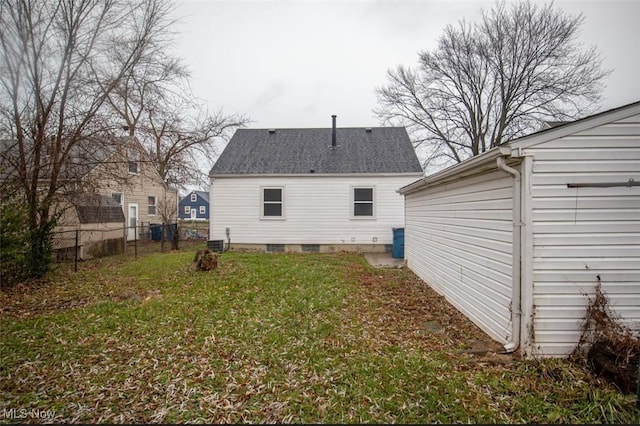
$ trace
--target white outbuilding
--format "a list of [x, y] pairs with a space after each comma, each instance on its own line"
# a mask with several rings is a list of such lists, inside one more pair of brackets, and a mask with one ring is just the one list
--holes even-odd
[[588, 303], [599, 283], [612, 309], [627, 326], [640, 332], [640, 101], [572, 122], [555, 126], [516, 140], [403, 187], [398, 191], [405, 196], [405, 257], [408, 267], [508, 350], [535, 356], [561, 356], [569, 354], [578, 343]]

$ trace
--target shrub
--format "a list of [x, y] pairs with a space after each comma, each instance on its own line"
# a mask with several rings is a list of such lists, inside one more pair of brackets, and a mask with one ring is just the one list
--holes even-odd
[[8, 287], [26, 278], [28, 266], [27, 259], [27, 253], [29, 250], [29, 235], [26, 210], [20, 203], [6, 200], [0, 203], [0, 288]]
[[[617, 316], [610, 311], [608, 297], [602, 292], [600, 280], [595, 290], [595, 297], [591, 299], [587, 309], [580, 340], [573, 354], [578, 359], [585, 359], [593, 372], [614, 384], [624, 393], [633, 393], [636, 389], [636, 376], [640, 359], [640, 338], [630, 329], [622, 324]], [[586, 353], [581, 349], [588, 343], [589, 348]]]
[[5, 199], [0, 202], [0, 288], [6, 288], [29, 278], [41, 278], [50, 270], [52, 262], [52, 232], [56, 223], [55, 219], [48, 221], [36, 229], [29, 229], [28, 214], [27, 207], [16, 199]]

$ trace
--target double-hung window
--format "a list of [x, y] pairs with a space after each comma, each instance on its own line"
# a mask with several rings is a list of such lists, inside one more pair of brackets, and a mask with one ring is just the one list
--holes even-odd
[[134, 150], [128, 150], [127, 154], [128, 158], [128, 167], [129, 173], [137, 174], [139, 171], [139, 163], [140, 157], [138, 152]]
[[374, 188], [370, 187], [353, 187], [353, 218], [374, 218]]
[[197, 194], [193, 193], [192, 193], [190, 197], [191, 202], [197, 202]]
[[262, 187], [262, 211], [261, 218], [283, 218], [284, 216], [283, 187]]
[[123, 193], [119, 192], [112, 192], [111, 195], [112, 199], [123, 207], [124, 206], [123, 199]]
[[148, 196], [148, 214], [149, 216], [153, 216], [157, 214], [157, 197], [155, 196]]

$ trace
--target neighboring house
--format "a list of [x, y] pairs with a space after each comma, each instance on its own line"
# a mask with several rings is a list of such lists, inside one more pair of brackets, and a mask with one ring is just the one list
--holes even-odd
[[404, 209], [402, 196], [396, 190], [424, 174], [405, 129], [400, 127], [353, 128], [336, 128], [333, 115], [333, 128], [297, 129], [238, 129], [211, 170], [211, 191], [210, 234], [212, 240], [230, 240], [233, 249], [253, 249], [271, 251], [332, 251], [337, 250], [382, 251], [389, 250], [392, 243], [392, 228], [404, 226]]
[[124, 252], [125, 218], [121, 205], [106, 195], [84, 193], [74, 196], [63, 209], [62, 217], [58, 220], [61, 224], [55, 228], [56, 235], [54, 247], [58, 260], [72, 260], [75, 256], [75, 247], [78, 246], [78, 258], [83, 259]]
[[[68, 252], [77, 243], [71, 231], [80, 230], [78, 236], [79, 256], [83, 258], [123, 251], [125, 240], [132, 240], [141, 237], [142, 228], [148, 233], [148, 227], [141, 228], [152, 223], [171, 223], [177, 220], [177, 191], [167, 187], [147, 157], [143, 148], [135, 137], [122, 137], [103, 143], [97, 140], [89, 140], [74, 146], [69, 163], [60, 175], [60, 181], [65, 184], [61, 189], [53, 207], [52, 216], [58, 217], [57, 226], [54, 230], [59, 238], [55, 243], [54, 249]], [[2, 164], [13, 165], [17, 149], [10, 142], [4, 142]]]
[[118, 142], [114, 151], [101, 163], [88, 172], [86, 179], [94, 184], [94, 192], [108, 196], [121, 206], [125, 217], [125, 223], [128, 228], [126, 232], [126, 240], [132, 240], [139, 238], [140, 226], [151, 224], [174, 223], [177, 219], [177, 190], [170, 188], [165, 184], [155, 168], [148, 159], [143, 148], [135, 137], [130, 138], [121, 138]]
[[178, 217], [182, 220], [209, 220], [209, 192], [203, 191], [192, 191], [179, 201], [178, 210]]
[[599, 282], [610, 303], [610, 307], [628, 325], [639, 331], [640, 309], [640, 106], [639, 102], [569, 123], [558, 125], [511, 142], [401, 188], [406, 203], [405, 252], [408, 267], [508, 350], [518, 350], [533, 356], [565, 356], [578, 344], [588, 302]]

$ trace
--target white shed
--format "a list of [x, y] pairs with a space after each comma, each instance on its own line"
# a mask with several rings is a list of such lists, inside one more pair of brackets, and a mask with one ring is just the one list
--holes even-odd
[[405, 196], [405, 259], [412, 270], [509, 351], [519, 350], [528, 355], [562, 356], [571, 352], [578, 342], [587, 304], [599, 281], [614, 311], [633, 329], [640, 330], [640, 101], [569, 123], [556, 126], [516, 140], [401, 188], [399, 192]]

